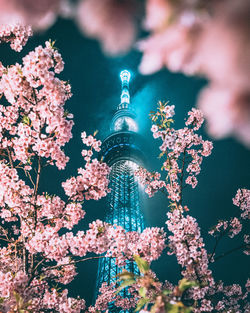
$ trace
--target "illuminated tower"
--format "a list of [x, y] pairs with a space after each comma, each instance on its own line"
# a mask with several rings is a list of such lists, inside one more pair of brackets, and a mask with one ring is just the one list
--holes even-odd
[[[110, 135], [103, 141], [101, 153], [104, 161], [111, 167], [110, 180], [110, 186], [111, 192], [108, 196], [108, 209], [105, 222], [112, 224], [116, 224], [121, 226], [127, 231], [136, 231], [141, 232], [144, 228], [144, 219], [140, 207], [140, 198], [138, 182], [134, 175], [134, 171], [138, 165], [141, 165], [143, 157], [142, 152], [142, 142], [141, 138], [137, 133], [138, 128], [136, 121], [136, 116], [134, 112], [133, 107], [130, 103], [129, 87], [130, 73], [125, 69], [120, 75], [122, 83], [121, 101], [117, 108], [112, 120], [110, 130]], [[111, 258], [103, 258], [99, 260], [98, 271], [96, 286], [96, 297], [103, 282], [112, 283], [117, 279], [116, 275], [122, 271], [115, 264], [115, 260]], [[128, 262], [125, 268], [131, 272], [137, 272], [136, 265], [132, 262]], [[124, 289], [124, 296], [128, 296], [125, 291]], [[117, 309], [113, 308], [114, 312]], [[112, 311], [112, 307], [109, 309]]]

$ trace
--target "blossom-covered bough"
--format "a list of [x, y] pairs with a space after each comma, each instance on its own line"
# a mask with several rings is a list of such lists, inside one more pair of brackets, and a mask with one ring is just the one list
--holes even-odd
[[[76, 263], [99, 257], [106, 252], [106, 257], [115, 257], [118, 264], [123, 265], [126, 260], [133, 260], [133, 254], [139, 254], [149, 262], [159, 257], [165, 245], [165, 234], [160, 228], [145, 229], [143, 233], [126, 233], [122, 227], [105, 223], [99, 220], [92, 222], [89, 226], [89, 230], [74, 232], [73, 228], [84, 217], [85, 213], [82, 207], [86, 200], [98, 200], [107, 194], [109, 167], [93, 157], [93, 153], [100, 151], [101, 142], [95, 138], [96, 134], [88, 137], [84, 131], [81, 138], [88, 149], [81, 151], [86, 164], [78, 170], [78, 175], [67, 180], [62, 185], [65, 191], [65, 200], [56, 195], [51, 195], [41, 188], [40, 179], [49, 166], [56, 166], [59, 170], [64, 169], [69, 159], [62, 149], [72, 136], [73, 116], [65, 110], [64, 104], [71, 96], [71, 86], [56, 76], [63, 70], [64, 63], [53, 42], [47, 41], [44, 47], [40, 45], [22, 59], [22, 64], [7, 66], [0, 63], [0, 93], [1, 97], [0, 114], [0, 240], [0, 312], [79, 312], [86, 307], [83, 299], [70, 297], [68, 291], [64, 286], [71, 282], [77, 274]], [[31, 34], [31, 28], [19, 25], [0, 25], [0, 42], [8, 42], [14, 50], [20, 51]], [[100, 255], [95, 257], [86, 256], [90, 251]], [[152, 240], [155, 244], [151, 245]]]
[[232, 202], [241, 209], [230, 221], [221, 221], [211, 229], [210, 234], [216, 237], [216, 242], [213, 250], [209, 255], [205, 247], [198, 224], [195, 218], [188, 214], [189, 209], [183, 203], [183, 189], [191, 185], [194, 189], [197, 184], [197, 176], [200, 172], [203, 158], [210, 155], [213, 147], [211, 142], [203, 139], [197, 133], [204, 120], [201, 110], [193, 109], [189, 112], [184, 128], [176, 130], [172, 127], [174, 112], [174, 107], [160, 102], [157, 111], [150, 114], [153, 123], [152, 130], [154, 138], [161, 138], [160, 157], [164, 158], [162, 170], [165, 174], [164, 180], [158, 172], [151, 173], [142, 168], [137, 171], [138, 178], [146, 187], [145, 191], [151, 197], [159, 190], [166, 194], [169, 200], [169, 210], [166, 223], [169, 232], [167, 253], [176, 255], [177, 261], [180, 266], [182, 278], [177, 286], [173, 286], [170, 282], [160, 283], [149, 267], [148, 263], [135, 257], [136, 261], [141, 272], [141, 276], [136, 276], [131, 273], [125, 273], [119, 276], [124, 285], [130, 285], [136, 287], [140, 296], [137, 305], [137, 310], [141, 312], [221, 312], [246, 312], [250, 309], [247, 300], [249, 289], [249, 279], [246, 283], [244, 291], [238, 283], [227, 287], [221, 281], [216, 282], [210, 269], [209, 264], [237, 250], [243, 250], [244, 253], [249, 254], [249, 235], [243, 233], [242, 244], [220, 255], [216, 255], [216, 249], [220, 240], [226, 235], [232, 238], [240, 233], [242, 229], [247, 230], [247, 219], [249, 219], [250, 201], [250, 190], [240, 188]]

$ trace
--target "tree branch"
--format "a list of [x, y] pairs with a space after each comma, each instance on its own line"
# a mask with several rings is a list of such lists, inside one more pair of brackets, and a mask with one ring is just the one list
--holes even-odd
[[247, 244], [243, 244], [243, 245], [236, 247], [223, 253], [214, 259], [214, 262], [217, 261], [222, 258], [236, 251], [244, 248], [248, 246]]
[[54, 266], [46, 268], [45, 270], [44, 268], [44, 271], [51, 270], [59, 268], [63, 266], [67, 266], [78, 263], [94, 259], [108, 258], [112, 258], [111, 257], [101, 256], [93, 256], [95, 257], [90, 257], [74, 261], [67, 263]]
[[35, 226], [36, 228], [37, 220], [37, 210], [36, 203], [38, 191], [39, 181], [40, 183], [41, 167], [41, 158], [39, 155], [38, 160], [38, 167], [36, 181], [34, 192], [34, 207], [35, 213], [34, 211], [35, 215]]
[[5, 148], [7, 149], [9, 160], [10, 163], [12, 168], [14, 168], [13, 161], [11, 155], [11, 151], [10, 153], [9, 147]]

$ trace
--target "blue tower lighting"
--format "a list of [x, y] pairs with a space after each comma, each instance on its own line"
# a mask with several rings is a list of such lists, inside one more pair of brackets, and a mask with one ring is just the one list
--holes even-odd
[[128, 106], [130, 102], [129, 87], [129, 83], [131, 75], [129, 71], [125, 70], [123, 70], [120, 74], [120, 76], [122, 83], [121, 103], [121, 105], [124, 105], [124, 109], [126, 105]]
[[[122, 85], [121, 100], [111, 121], [110, 134], [103, 142], [101, 152], [102, 159], [111, 167], [110, 180], [110, 186], [111, 192], [107, 198], [107, 212], [105, 221], [111, 224], [115, 224], [121, 226], [127, 231], [136, 231], [141, 232], [145, 227], [143, 215], [141, 209], [141, 197], [138, 182], [134, 174], [135, 169], [139, 166], [143, 164], [142, 139], [137, 132], [138, 128], [136, 121], [136, 115], [130, 102], [129, 87], [129, 83], [131, 75], [129, 71], [125, 70], [120, 73]], [[98, 296], [98, 290], [105, 281], [108, 285], [116, 282], [117, 274], [121, 273], [122, 269], [115, 264], [115, 259], [109, 258], [100, 258], [98, 266], [98, 272], [97, 276], [95, 298]], [[134, 262], [127, 262], [125, 269], [131, 272], [138, 273], [138, 270]], [[124, 312], [116, 307], [112, 303], [109, 309], [112, 312]], [[130, 297], [126, 288], [123, 292], [124, 297]]]

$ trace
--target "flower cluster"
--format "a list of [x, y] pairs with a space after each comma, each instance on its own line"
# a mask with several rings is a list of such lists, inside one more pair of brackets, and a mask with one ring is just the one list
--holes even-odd
[[166, 187], [166, 185], [164, 181], [160, 180], [161, 175], [157, 172], [151, 173], [145, 169], [143, 168], [139, 168], [139, 169], [135, 171], [135, 175], [139, 178], [139, 181], [142, 185], [147, 186], [145, 190], [146, 193], [151, 197], [159, 190], [164, 187]]
[[[241, 212], [238, 212], [237, 217], [234, 217], [229, 220], [219, 220], [217, 224], [209, 231], [209, 234], [215, 237], [217, 244], [226, 234], [231, 238], [233, 238], [241, 232], [245, 227], [247, 223], [245, 220], [250, 218], [249, 211], [250, 203], [249, 199], [250, 191], [246, 189], [238, 189], [236, 195], [233, 199], [233, 203], [240, 208]], [[241, 247], [244, 248], [243, 252], [249, 256], [249, 234], [245, 233], [243, 237], [243, 242]], [[212, 254], [211, 258], [214, 262], [214, 254]]]
[[134, 255], [138, 254], [149, 262], [158, 259], [165, 247], [165, 234], [163, 230], [157, 227], [148, 228], [144, 229], [142, 233], [132, 232], [126, 232], [121, 226], [111, 225], [98, 220], [90, 224], [90, 229], [86, 233], [85, 241], [87, 242], [87, 246], [90, 251], [101, 254], [107, 251], [106, 257], [116, 257], [116, 263], [122, 267], [127, 259], [132, 260]]
[[92, 161], [93, 151], [100, 152], [101, 141], [96, 139], [95, 136], [97, 132], [94, 133], [94, 136], [91, 135], [87, 136], [85, 131], [82, 134], [82, 142], [90, 149], [86, 150], [87, 149], [82, 150], [82, 155], [87, 163], [85, 164], [85, 168], [78, 168], [78, 176], [70, 178], [66, 182], [62, 183], [65, 192], [72, 200], [76, 201], [80, 201], [93, 199], [98, 200], [106, 195], [109, 191], [108, 186], [109, 182], [108, 177], [110, 170], [106, 163], [103, 163], [94, 158]]
[[227, 232], [229, 237], [232, 238], [240, 233], [242, 229], [242, 225], [238, 218], [236, 217], [235, 217], [229, 221], [219, 221], [209, 232], [210, 235], [217, 236], [222, 235], [222, 233], [226, 233]]
[[[194, 218], [188, 215], [185, 217], [183, 214], [183, 210], [180, 206], [179, 208], [167, 213], [168, 219], [166, 223], [169, 231], [174, 234], [168, 237], [170, 250], [169, 254], [175, 254], [178, 262], [183, 267], [182, 276], [188, 280], [195, 280], [199, 282], [200, 286], [204, 285], [212, 287], [214, 283], [211, 270], [208, 269], [208, 258], [206, 248], [205, 250], [203, 240], [201, 237], [200, 231], [198, 224]], [[193, 297], [197, 299], [203, 299], [208, 287], [202, 288], [194, 288], [193, 293]]]
[[3, 24], [1, 25], [0, 26], [0, 43], [4, 42], [9, 43], [10, 41], [10, 47], [14, 50], [20, 52], [27, 42], [29, 37], [32, 35], [32, 31], [30, 26], [24, 26], [20, 24], [15, 24], [11, 25], [7, 24]]
[[[78, 23], [83, 33], [90, 37], [98, 39], [101, 42], [103, 51], [110, 55], [114, 55], [127, 52], [129, 50], [136, 38], [137, 33], [136, 20], [135, 18], [138, 14], [138, 5], [136, 0], [128, 0], [124, 2], [118, 2], [114, 0], [105, 0], [101, 1], [95, 0], [81, 0], [78, 5], [77, 18]], [[122, 31], [123, 36], [120, 35]]]
[[210, 155], [213, 146], [211, 142], [203, 139], [195, 133], [201, 126], [204, 120], [202, 112], [196, 109], [192, 109], [188, 114], [188, 118], [183, 129], [176, 130], [170, 126], [173, 122], [174, 110], [174, 105], [170, 106], [160, 102], [157, 112], [151, 113], [151, 118], [154, 124], [151, 129], [153, 133], [153, 138], [159, 138], [163, 141], [160, 147], [161, 152], [160, 157], [167, 156], [162, 168], [167, 172], [166, 182], [160, 180], [160, 174], [156, 173], [151, 174], [144, 170], [141, 170], [137, 172], [143, 184], [147, 185], [146, 191], [151, 195], [158, 190], [164, 187], [168, 193], [168, 197], [174, 202], [181, 202], [182, 198], [182, 190], [187, 185], [191, 185], [194, 189], [197, 184], [197, 180], [196, 176], [200, 173], [203, 157], [206, 157]]
[[92, 313], [96, 313], [94, 312], [99, 311], [103, 312], [106, 311], [110, 308], [110, 304], [113, 303], [113, 308], [118, 308], [123, 310], [127, 310], [135, 308], [138, 296], [137, 293], [133, 287], [130, 287], [128, 290], [129, 297], [125, 298], [121, 295], [117, 294], [116, 287], [114, 283], [107, 285], [107, 283], [103, 283], [99, 290], [99, 294], [96, 300], [95, 305], [96, 306], [91, 306], [89, 307], [87, 312]]
[[88, 147], [91, 147], [87, 150], [82, 150], [82, 156], [84, 157], [85, 161], [89, 162], [93, 154], [93, 150], [97, 152], [100, 152], [101, 148], [100, 147], [101, 145], [101, 141], [96, 139], [95, 136], [97, 134], [97, 130], [92, 137], [92, 135], [87, 136], [86, 132], [83, 132], [81, 135], [83, 143]]
[[43, 299], [42, 307], [43, 307], [48, 310], [54, 310], [58, 312], [63, 312], [68, 313], [66, 312], [75, 313], [80, 313], [84, 308], [85, 310], [85, 301], [82, 299], [77, 298], [77, 299], [69, 297], [68, 296], [68, 291], [69, 290], [65, 289], [61, 292], [58, 292], [57, 290], [53, 288], [50, 292], [50, 290], [46, 290], [44, 294]]
[[8, 166], [2, 162], [0, 162], [0, 206], [1, 208], [0, 213], [0, 217], [7, 222], [12, 222], [18, 220], [17, 215], [23, 218], [27, 218], [30, 208], [30, 200], [33, 194], [33, 190], [27, 185], [25, 183], [23, 180], [19, 179], [18, 175], [17, 170]]
[[[0, 271], [1, 282], [0, 287], [0, 293], [2, 301], [1, 304], [1, 312], [10, 312], [11, 309], [14, 308], [20, 311], [26, 311], [39, 312], [40, 308], [53, 310], [57, 312], [61, 312], [80, 313], [81, 310], [85, 308], [85, 301], [79, 298], [75, 299], [68, 296], [68, 290], [66, 289], [61, 292], [58, 291], [54, 288], [50, 288], [47, 282], [43, 279], [33, 279], [29, 285], [29, 276], [21, 270], [13, 272], [10, 271], [6, 272]], [[43, 297], [40, 296], [42, 293]]]
[[55, 221], [53, 225], [43, 225], [41, 222], [33, 234], [28, 233], [27, 226], [23, 233], [27, 236], [27, 240], [25, 246], [28, 251], [33, 254], [40, 253], [50, 260], [55, 260], [59, 268], [60, 264], [64, 264], [69, 252], [76, 256], [84, 256], [89, 252], [93, 252], [97, 254], [102, 254], [106, 252], [106, 257], [111, 257], [116, 258], [116, 265], [123, 266], [127, 260], [133, 260], [133, 255], [138, 254], [140, 255], [149, 262], [158, 259], [166, 245], [165, 244], [165, 235], [164, 230], [156, 227], [152, 228], [147, 228], [141, 233], [131, 232], [127, 232], [120, 226], [113, 226], [99, 220], [96, 220], [89, 225], [89, 230], [85, 231], [87, 232], [79, 231], [75, 236], [71, 231], [61, 236], [58, 233], [58, 227], [54, 227]]
[[66, 182], [62, 183], [63, 189], [64, 187], [65, 192], [72, 200], [76, 201], [80, 201], [93, 199], [97, 200], [105, 196], [109, 190], [107, 189], [109, 181], [107, 178], [110, 170], [108, 166], [104, 163], [99, 162], [97, 159], [95, 159], [85, 165], [85, 169], [81, 168], [78, 169], [78, 176], [70, 178]]
[[73, 121], [69, 119], [69, 115], [64, 110], [64, 102], [71, 96], [70, 85], [54, 76], [63, 70], [63, 62], [60, 54], [54, 48], [52, 42], [47, 42], [45, 47], [40, 46], [23, 58], [23, 66], [17, 64], [3, 70], [2, 76], [0, 80], [0, 93], [3, 93], [10, 105], [0, 107], [1, 136], [0, 148], [7, 148], [11, 149], [10, 156], [14, 161], [21, 161], [28, 169], [35, 155], [47, 158], [47, 163], [51, 164], [55, 163], [59, 169], [63, 169], [66, 165], [68, 159], [61, 148], [69, 141], [72, 136], [71, 130], [73, 125]]
[[250, 190], [244, 189], [239, 189], [236, 194], [236, 195], [233, 200], [234, 205], [238, 206], [242, 211], [241, 216], [241, 218], [245, 219], [249, 219], [250, 217]]

